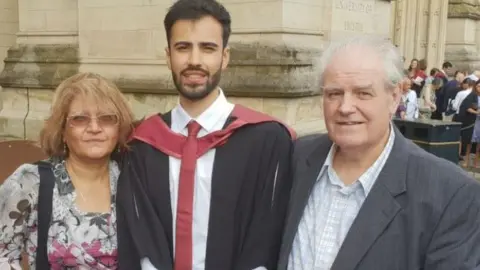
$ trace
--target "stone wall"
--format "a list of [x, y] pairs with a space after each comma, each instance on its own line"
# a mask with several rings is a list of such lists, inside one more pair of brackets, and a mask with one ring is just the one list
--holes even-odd
[[[61, 80], [79, 71], [97, 72], [115, 81], [131, 102], [135, 115], [139, 118], [152, 113], [168, 111], [178, 102], [165, 58], [166, 39], [162, 21], [165, 13], [173, 1], [157, 0], [19, 0], [20, 29], [15, 46], [11, 48], [6, 59], [7, 64], [0, 75], [0, 83], [4, 88], [2, 104], [3, 108], [0, 112], [0, 136], [36, 139], [43, 122], [49, 111], [53, 90]], [[231, 62], [222, 79], [221, 86], [232, 101], [265, 112], [283, 120], [302, 134], [325, 130], [321, 107], [321, 95], [317, 83], [319, 74], [315, 71], [314, 63], [328, 41], [352, 35], [374, 35], [389, 36], [391, 2], [383, 0], [307, 0], [249, 1], [221, 0], [232, 15]]]
[[460, 69], [469, 71], [469, 72], [480, 69], [480, 0], [449, 0], [449, 7], [447, 31], [446, 50], [445, 54], [447, 59], [448, 59]]
[[[15, 44], [15, 35], [18, 31], [18, 5], [17, 0], [2, 0], [0, 3], [0, 59], [4, 59], [9, 48]], [[0, 61], [0, 70], [3, 69], [4, 65], [3, 61]]]
[[[17, 0], [2, 0], [0, 3], [0, 70], [4, 69], [4, 64], [3, 60], [6, 56], [8, 49], [15, 44], [16, 32], [18, 32], [18, 5]], [[2, 109], [3, 103], [1, 102], [2, 98], [1, 96], [2, 92], [2, 87], [0, 84], [0, 112]]]

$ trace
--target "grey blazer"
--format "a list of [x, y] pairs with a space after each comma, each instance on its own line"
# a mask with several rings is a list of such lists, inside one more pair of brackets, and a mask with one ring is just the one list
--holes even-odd
[[[372, 189], [364, 202], [343, 243], [331, 269], [336, 270], [455, 270], [480, 269], [480, 184], [455, 164], [430, 154], [409, 141], [395, 128], [396, 135], [392, 152]], [[294, 155], [294, 185], [279, 259], [278, 270], [287, 270], [289, 256], [299, 223], [316, 179], [332, 144], [327, 135], [311, 135], [300, 139], [296, 143]]]

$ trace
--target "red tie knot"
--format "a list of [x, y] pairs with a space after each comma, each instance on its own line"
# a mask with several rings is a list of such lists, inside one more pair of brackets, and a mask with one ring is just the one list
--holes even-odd
[[193, 120], [189, 122], [187, 126], [188, 130], [188, 137], [194, 137], [196, 138], [198, 134], [201, 129], [201, 125], [197, 122]]

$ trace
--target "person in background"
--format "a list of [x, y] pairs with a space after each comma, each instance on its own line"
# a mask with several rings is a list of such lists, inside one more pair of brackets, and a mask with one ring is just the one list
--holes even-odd
[[327, 133], [310, 135], [299, 138], [295, 143], [293, 171], [294, 183], [278, 266], [277, 270], [307, 270], [320, 269], [343, 270], [421, 270], [460, 269], [471, 270], [480, 268], [480, 184], [456, 164], [431, 154], [404, 137], [391, 121], [399, 102], [403, 67], [398, 50], [389, 42], [380, 37], [354, 37], [346, 41], [332, 44], [323, 51], [319, 64], [320, 83], [324, 96], [322, 106]]
[[[462, 122], [461, 133], [461, 142], [465, 147], [464, 167], [469, 167], [470, 163], [470, 155], [472, 147], [472, 143], [478, 143], [479, 138], [479, 134], [478, 125], [475, 133], [476, 121], [480, 113], [480, 104], [479, 100], [480, 92], [480, 79], [473, 83], [473, 91], [465, 97], [460, 107], [458, 119]], [[475, 163], [476, 166], [476, 160]]]
[[420, 118], [425, 119], [429, 119], [432, 117], [432, 113], [436, 111], [437, 107], [435, 102], [436, 98], [435, 92], [439, 90], [442, 86], [443, 82], [440, 78], [434, 78], [431, 82], [427, 82], [424, 87], [421, 93], [421, 96], [419, 100], [419, 108]]
[[465, 72], [457, 71], [456, 71], [454, 76], [454, 80], [450, 80], [444, 87], [444, 103], [442, 106], [445, 113], [444, 114], [445, 117], [448, 117], [454, 114], [455, 112], [452, 107], [452, 102], [455, 98], [456, 94], [460, 91], [464, 89], [465, 89], [469, 88], [465, 86], [469, 85], [464, 81], [466, 74]]
[[430, 71], [429, 75], [426, 79], [425, 81], [425, 85], [431, 84], [433, 80], [440, 71], [438, 68], [432, 68]]
[[404, 120], [406, 116], [406, 107], [404, 103], [403, 99], [401, 99], [396, 111], [395, 116], [396, 118]]
[[445, 61], [442, 65], [442, 69], [440, 70], [441, 72], [437, 76], [443, 80], [443, 85], [445, 85], [448, 83], [449, 79], [449, 74], [451, 74], [453, 67], [452, 63], [448, 61]]
[[90, 73], [80, 73], [65, 80], [56, 89], [52, 103], [51, 112], [40, 133], [40, 145], [50, 159], [34, 164], [23, 164], [0, 187], [0, 265], [7, 265], [7, 269], [20, 269], [21, 252], [27, 252], [30, 270], [57, 269], [117, 269], [117, 250], [115, 201], [119, 167], [117, 162], [121, 151], [126, 150], [128, 137], [132, 129], [133, 114], [125, 98], [113, 83], [98, 75]]
[[452, 102], [452, 107], [456, 112], [452, 120], [460, 122], [459, 116], [458, 116], [460, 112], [460, 107], [464, 99], [471, 93], [476, 81], [479, 79], [477, 78], [476, 78], [471, 75], [467, 77], [468, 88], [464, 90], [459, 91]]
[[411, 85], [411, 89], [415, 91], [417, 95], [417, 97], [419, 97], [423, 88], [426, 83], [427, 76], [426, 74], [427, 64], [426, 59], [422, 59], [418, 62], [418, 66], [416, 69], [414, 77], [410, 79], [412, 83]]
[[402, 89], [402, 102], [405, 106], [405, 119], [410, 120], [414, 120], [418, 118], [419, 113], [418, 106], [417, 95], [415, 91], [411, 89], [411, 84], [412, 86], [411, 80], [407, 78], [403, 78]]
[[407, 77], [410, 79], [414, 79], [418, 69], [418, 59], [414, 58], [411, 61], [409, 66], [407, 70]]

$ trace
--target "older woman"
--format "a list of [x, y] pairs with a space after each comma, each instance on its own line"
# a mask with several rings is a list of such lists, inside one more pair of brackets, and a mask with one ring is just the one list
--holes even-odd
[[19, 262], [23, 251], [27, 252], [31, 269], [117, 269], [117, 252], [115, 198], [119, 169], [114, 155], [126, 147], [126, 142], [131, 131], [133, 116], [126, 100], [114, 84], [95, 74], [85, 73], [73, 76], [62, 82], [56, 90], [52, 106], [51, 115], [46, 121], [40, 136], [41, 147], [50, 158], [36, 164], [23, 164], [0, 187], [0, 264], [6, 264], [14, 269], [20, 269]]

